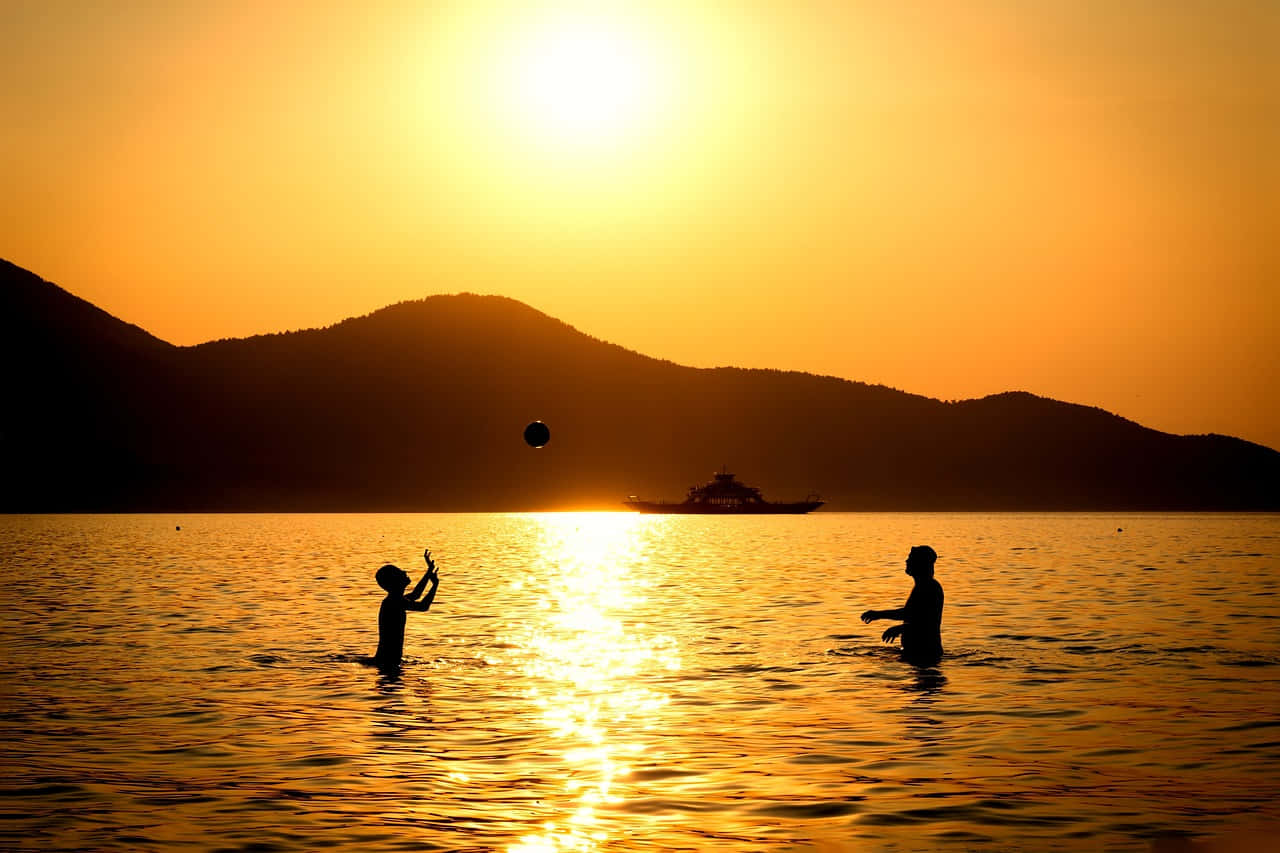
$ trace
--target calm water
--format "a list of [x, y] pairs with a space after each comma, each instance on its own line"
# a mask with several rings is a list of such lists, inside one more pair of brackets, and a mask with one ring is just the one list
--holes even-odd
[[[54, 850], [474, 850], [479, 851], [1061, 849], [1147, 850], [1164, 833], [1222, 839], [1280, 824], [1280, 516], [818, 514], [805, 517], [714, 519], [605, 514], [65, 516], [0, 518], [3, 686], [0, 702], [0, 848]], [[886, 623], [860, 624], [863, 609], [898, 607], [911, 588], [902, 563], [910, 544], [933, 544], [947, 601], [942, 634], [948, 653], [937, 669], [914, 670], [877, 641]], [[430, 614], [409, 614], [404, 674], [389, 679], [355, 660], [376, 647], [377, 566], [394, 561], [417, 578], [428, 543], [441, 565], [441, 591]]]

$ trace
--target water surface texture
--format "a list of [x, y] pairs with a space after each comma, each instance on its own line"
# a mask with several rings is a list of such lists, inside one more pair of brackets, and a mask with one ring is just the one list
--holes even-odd
[[[613, 851], [646, 850], [1144, 850], [1176, 835], [1223, 839], [1280, 823], [1280, 515], [817, 514], [799, 517], [713, 518], [616, 514], [48, 516], [0, 518], [3, 684], [0, 700], [0, 848], [24, 850], [335, 850]], [[886, 622], [862, 625], [863, 609], [899, 607], [911, 588], [902, 563], [912, 544], [933, 544], [946, 597], [941, 665], [916, 670], [878, 642]], [[409, 613], [404, 671], [390, 677], [358, 662], [376, 648], [377, 566], [392, 561], [419, 576], [425, 544], [440, 562], [441, 590], [431, 613]]]

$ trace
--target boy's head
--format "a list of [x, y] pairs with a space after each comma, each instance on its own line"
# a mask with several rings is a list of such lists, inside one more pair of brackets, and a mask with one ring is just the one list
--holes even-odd
[[925, 545], [911, 547], [906, 563], [906, 573], [911, 576], [920, 579], [932, 578], [934, 573], [934, 565], [938, 556], [932, 547]]
[[401, 592], [409, 585], [409, 575], [401, 569], [391, 564], [385, 564], [375, 573], [375, 579], [379, 586], [389, 593]]

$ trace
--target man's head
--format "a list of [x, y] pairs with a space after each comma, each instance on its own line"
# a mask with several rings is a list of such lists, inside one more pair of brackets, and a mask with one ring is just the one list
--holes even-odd
[[934, 573], [934, 565], [938, 556], [932, 547], [925, 545], [911, 547], [906, 563], [906, 574], [919, 579], [932, 578]]
[[379, 586], [390, 593], [402, 592], [409, 584], [409, 576], [405, 571], [391, 564], [385, 564], [375, 573], [375, 579]]

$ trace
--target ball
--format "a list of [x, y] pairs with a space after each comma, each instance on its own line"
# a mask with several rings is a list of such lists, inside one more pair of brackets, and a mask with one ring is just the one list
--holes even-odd
[[524, 431], [524, 439], [531, 447], [538, 448], [544, 447], [550, 441], [550, 430], [542, 421], [534, 421], [527, 425]]

